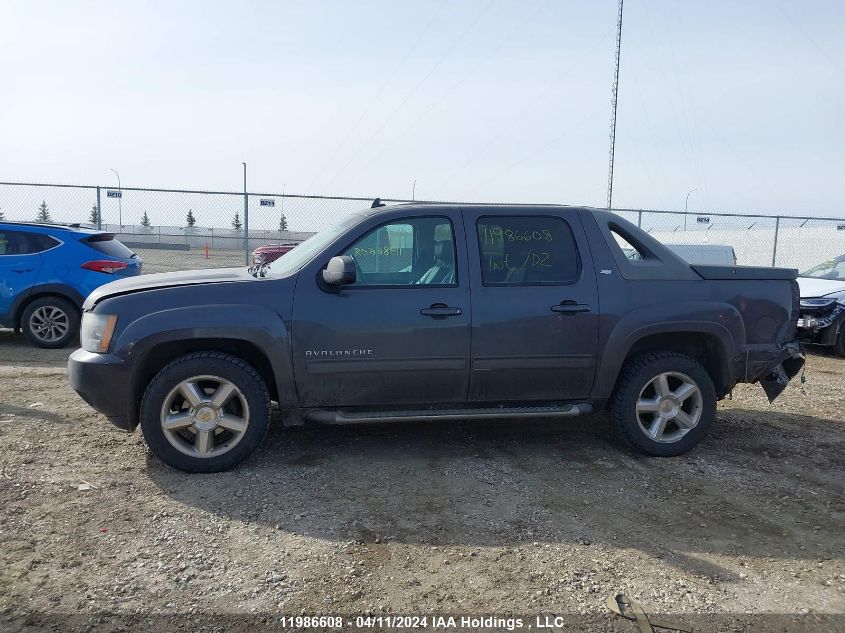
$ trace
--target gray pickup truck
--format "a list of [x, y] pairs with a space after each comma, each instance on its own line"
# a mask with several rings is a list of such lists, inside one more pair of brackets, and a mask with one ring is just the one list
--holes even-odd
[[[131, 430], [140, 424], [149, 447], [163, 462], [189, 472], [227, 470], [247, 458], [260, 444], [268, 428], [272, 400], [278, 403], [285, 425], [489, 418], [567, 418], [607, 408], [618, 435], [646, 455], [680, 455], [700, 442], [715, 419], [716, 403], [739, 382], [758, 382], [773, 400], [805, 363], [796, 336], [799, 294], [794, 269], [692, 266], [632, 224], [605, 210], [562, 206], [413, 204], [369, 209], [320, 232], [268, 266], [156, 274], [109, 283], [93, 293], [85, 301], [80, 348], [69, 359], [69, 379], [77, 393], [120, 428]], [[635, 261], [625, 256], [631, 247], [639, 253]]]

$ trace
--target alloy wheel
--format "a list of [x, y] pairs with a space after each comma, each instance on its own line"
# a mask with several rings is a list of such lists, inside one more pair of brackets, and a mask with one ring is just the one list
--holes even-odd
[[55, 306], [45, 305], [33, 311], [29, 321], [30, 330], [35, 337], [45, 343], [55, 343], [67, 335], [71, 325], [69, 315], [63, 310]]
[[207, 458], [219, 456], [233, 449], [243, 438], [249, 424], [249, 409], [245, 396], [235, 384], [228, 380], [215, 376], [197, 376], [182, 381], [171, 390], [165, 399], [161, 410], [160, 423], [164, 434], [169, 443], [181, 452], [192, 457]]
[[670, 443], [678, 441], [697, 425], [701, 419], [703, 407], [703, 397], [700, 389], [693, 379], [681, 372], [664, 372], [651, 379], [642, 389], [636, 404], [636, 414], [641, 431], [649, 438], [657, 442]]

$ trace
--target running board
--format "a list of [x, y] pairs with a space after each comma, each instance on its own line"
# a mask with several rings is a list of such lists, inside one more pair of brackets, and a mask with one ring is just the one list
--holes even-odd
[[412, 421], [494, 419], [511, 418], [544, 418], [573, 417], [592, 413], [595, 409], [591, 404], [579, 403], [563, 405], [524, 407], [458, 408], [450, 409], [403, 410], [385, 411], [351, 411], [318, 409], [308, 412], [305, 416], [306, 422], [321, 424], [346, 424]]

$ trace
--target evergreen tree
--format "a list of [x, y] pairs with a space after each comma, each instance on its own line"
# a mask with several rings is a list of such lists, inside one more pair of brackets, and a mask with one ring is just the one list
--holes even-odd
[[145, 228], [143, 229], [148, 229], [152, 228], [152, 226], [146, 210], [145, 210], [141, 220], [141, 226]]
[[46, 201], [42, 201], [42, 205], [39, 206], [39, 211], [36, 218], [36, 222], [41, 223], [45, 223], [49, 224], [53, 222], [52, 221], [47, 203]]
[[186, 224], [188, 228], [193, 228], [196, 224], [196, 219], [193, 213], [192, 214], [192, 209], [189, 209], [189, 210], [186, 217]]
[[280, 218], [279, 229], [280, 232], [287, 231], [288, 229], [288, 224], [286, 218], [286, 217], [283, 213]]
[[89, 217], [89, 223], [95, 226], [99, 226], [99, 220], [100, 214], [97, 205], [93, 205]]
[[231, 224], [233, 228], [234, 229], [238, 232], [240, 232], [243, 226], [243, 225], [240, 219], [239, 214], [237, 211], [234, 216], [234, 218]]

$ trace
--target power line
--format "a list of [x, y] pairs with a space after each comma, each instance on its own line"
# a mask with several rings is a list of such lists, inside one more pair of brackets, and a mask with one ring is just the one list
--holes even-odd
[[845, 74], [845, 68], [826, 51], [800, 24], [789, 15], [778, 0], [775, 0], [775, 4], [784, 17], [816, 48], [818, 52], [824, 56], [831, 64], [837, 68], [841, 73]]
[[551, 138], [540, 147], [525, 154], [515, 161], [511, 163], [491, 177], [485, 180], [472, 189], [471, 192], [474, 192], [488, 183], [498, 179], [512, 169], [524, 163], [529, 159], [546, 151], [565, 137], [581, 129], [589, 122], [597, 116], [598, 112], [594, 110], [576, 124], [568, 128], [563, 132]]
[[[531, 98], [520, 99], [519, 103], [525, 103], [524, 107], [519, 110], [516, 115], [512, 117], [505, 123], [499, 126], [497, 132], [488, 138], [479, 150], [470, 155], [463, 164], [436, 187], [434, 191], [439, 191], [454, 179], [479, 157], [488, 155], [488, 150], [500, 140], [505, 133], [524, 117], [524, 115], [546, 98], [558, 84], [580, 65], [590, 52], [590, 47], [584, 46], [581, 54], [575, 61], [568, 65], [564, 72], [550, 80], [544, 87]], [[607, 33], [600, 40], [602, 44], [608, 38]]]
[[[545, 0], [525, 20], [515, 26], [513, 30], [503, 39], [499, 43], [487, 56], [481, 59], [463, 75], [457, 80], [435, 101], [415, 119], [400, 133], [393, 137], [392, 141], [381, 150], [381, 155], [392, 147], [422, 120], [427, 115], [448, 98], [453, 96], [458, 87], [462, 84], [480, 67], [491, 59], [520, 31], [528, 24], [535, 19], [540, 12], [549, 4], [551, 0]], [[353, 175], [353, 176], [369, 166], [372, 161], [361, 166]]]
[[344, 137], [322, 166], [316, 173], [308, 187], [309, 190], [315, 183], [345, 145], [360, 125], [364, 118], [372, 111], [372, 107], [381, 97], [384, 92], [404, 65], [412, 53], [417, 47], [428, 32], [439, 16], [443, 8], [448, 0], [443, 0], [429, 22], [419, 34], [400, 61], [386, 78], [377, 91], [363, 109], [359, 117], [349, 129]]
[[419, 89], [434, 73], [470, 31], [474, 28], [481, 18], [489, 9], [495, 0], [491, 0], [482, 9], [460, 35], [444, 53], [429, 71], [414, 87], [381, 124], [369, 137], [366, 142], [362, 143], [358, 150], [330, 179], [326, 184], [327, 188], [333, 182], [358, 158], [363, 151], [369, 147], [372, 141], [388, 124], [393, 118], [408, 102], [416, 93]]
[[[663, 20], [666, 32], [666, 37], [670, 51], [680, 105], [680, 110], [687, 138], [682, 138], [682, 147], [685, 140], [689, 149], [688, 160], [691, 171], [694, 171], [698, 184], [705, 186], [704, 196], [706, 200], [706, 187], [701, 166], [699, 153], [696, 149], [691, 130], [690, 119], [692, 112], [687, 117], [687, 92], [681, 79], [672, 33], [673, 29], [669, 22], [665, 7], [661, 7]], [[690, 73], [684, 73], [684, 77], [688, 77]]]

